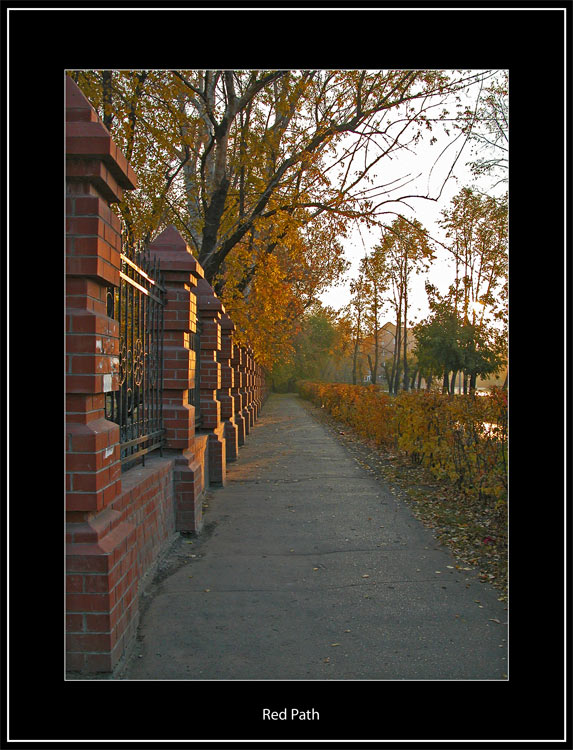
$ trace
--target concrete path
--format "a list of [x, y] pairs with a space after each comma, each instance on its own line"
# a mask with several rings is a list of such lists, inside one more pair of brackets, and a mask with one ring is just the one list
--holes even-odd
[[171, 554], [172, 566], [150, 597], [142, 613], [138, 645], [118, 679], [149, 680], [504, 680], [508, 674], [506, 612], [495, 589], [478, 581], [476, 572], [456, 570], [457, 561], [382, 483], [362, 468], [326, 427], [312, 418], [309, 407], [296, 394], [271, 394], [236, 463], [229, 466], [226, 486], [210, 493], [204, 531], [199, 537], [180, 540]]

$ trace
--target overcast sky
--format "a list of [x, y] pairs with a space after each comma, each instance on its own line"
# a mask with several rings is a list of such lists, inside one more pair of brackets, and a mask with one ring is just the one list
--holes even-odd
[[[407, 204], [391, 204], [388, 209], [399, 212], [408, 218], [417, 218], [433, 237], [445, 243], [443, 231], [438, 225], [442, 210], [449, 207], [451, 200], [465, 186], [475, 186], [488, 194], [500, 196], [508, 186], [498, 185], [494, 190], [490, 186], [496, 181], [491, 178], [482, 178], [477, 183], [466, 163], [475, 157], [468, 142], [463, 148], [463, 137], [454, 142], [454, 134], [449, 138], [435, 129], [417, 146], [416, 155], [403, 151], [391, 161], [383, 161], [378, 177], [381, 184], [387, 183], [391, 179], [409, 174], [413, 176], [422, 173], [421, 177], [414, 183], [408, 185], [404, 193], [437, 196], [442, 193], [438, 202], [421, 198], [409, 199]], [[342, 242], [347, 260], [351, 262], [351, 268], [345, 277], [344, 283], [322, 294], [320, 298], [323, 304], [339, 309], [350, 301], [349, 285], [351, 280], [357, 277], [360, 259], [380, 241], [380, 230], [369, 230], [361, 227], [359, 232], [356, 228]], [[453, 263], [445, 250], [437, 247], [436, 258], [429, 272], [413, 277], [410, 287], [409, 319], [417, 323], [429, 314], [424, 283], [427, 277], [441, 291], [445, 292], [454, 279]], [[383, 316], [383, 323], [393, 320], [394, 315], [389, 306]], [[462, 149], [450, 177], [444, 186], [444, 181], [461, 148]], [[396, 215], [389, 214], [385, 223], [391, 224]], [[437, 136], [437, 143], [430, 145], [431, 136]], [[446, 151], [435, 163], [439, 155], [447, 145]]]

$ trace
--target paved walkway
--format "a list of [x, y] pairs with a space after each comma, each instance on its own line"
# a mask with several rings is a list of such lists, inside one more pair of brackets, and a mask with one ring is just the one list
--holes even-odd
[[236, 463], [229, 466], [226, 487], [211, 491], [204, 532], [197, 538], [179, 541], [171, 557], [171, 566], [142, 612], [138, 646], [118, 679], [175, 680], [503, 680], [507, 673], [506, 613], [495, 589], [478, 581], [476, 572], [456, 570], [457, 561], [383, 484], [359, 465], [326, 427], [311, 416], [312, 409], [294, 394], [271, 394]]

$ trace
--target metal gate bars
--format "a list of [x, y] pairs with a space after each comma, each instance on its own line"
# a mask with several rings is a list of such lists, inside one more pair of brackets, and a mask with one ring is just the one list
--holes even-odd
[[163, 309], [165, 302], [165, 290], [162, 285], [157, 259], [152, 262], [144, 248], [124, 245], [121, 257], [120, 286], [108, 288], [108, 315], [119, 323], [119, 390], [106, 394], [105, 417], [119, 425], [122, 470], [129, 468], [140, 459], [145, 464], [145, 455], [154, 450], [162, 450], [164, 432], [162, 418]]

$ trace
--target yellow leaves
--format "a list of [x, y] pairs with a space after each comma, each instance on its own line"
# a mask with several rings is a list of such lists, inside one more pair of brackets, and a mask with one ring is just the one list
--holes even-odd
[[[260, 363], [269, 368], [274, 365], [281, 366], [291, 361], [294, 353], [293, 341], [300, 328], [303, 313], [324, 287], [339, 278], [346, 268], [342, 246], [336, 241], [338, 226], [331, 220], [320, 220], [314, 228], [305, 226], [305, 219], [285, 211], [276, 211], [270, 220], [260, 218], [255, 221], [253, 230], [241, 241], [227, 258], [221, 297], [227, 311], [237, 325], [237, 338], [245, 337], [253, 345]], [[268, 206], [272, 209], [275, 204], [271, 199]]]
[[[250, 248], [246, 243], [242, 243], [236, 254], [229, 258], [226, 271], [225, 284], [222, 295], [222, 301], [237, 327], [237, 339], [245, 338], [253, 346], [259, 362], [265, 367], [270, 368], [279, 358], [287, 359], [292, 351], [292, 338], [296, 329], [296, 320], [294, 314], [297, 310], [297, 301], [286, 279], [286, 275], [278, 257], [273, 254], [265, 254], [260, 244]], [[246, 289], [242, 287], [246, 270], [252, 269], [251, 279]]]

